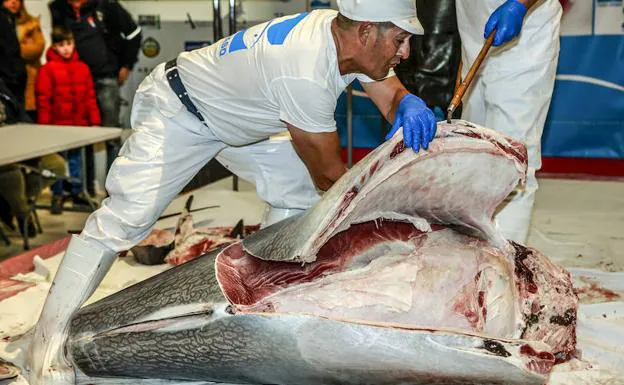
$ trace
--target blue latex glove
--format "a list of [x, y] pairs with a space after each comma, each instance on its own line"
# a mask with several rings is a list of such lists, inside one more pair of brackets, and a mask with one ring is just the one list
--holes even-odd
[[428, 145], [435, 135], [436, 129], [436, 120], [433, 112], [428, 108], [423, 100], [412, 94], [407, 93], [401, 100], [396, 114], [394, 123], [390, 131], [384, 139], [389, 140], [397, 131], [401, 127], [403, 127], [404, 144], [408, 147], [412, 147], [415, 152], [418, 152], [420, 148], [428, 149]]
[[487, 22], [485, 28], [484, 37], [487, 38], [495, 28], [496, 30], [495, 36], [493, 42], [493, 46], [499, 46], [506, 43], [519, 35], [522, 28], [523, 20], [527, 10], [526, 6], [517, 0], [508, 0], [492, 13]]

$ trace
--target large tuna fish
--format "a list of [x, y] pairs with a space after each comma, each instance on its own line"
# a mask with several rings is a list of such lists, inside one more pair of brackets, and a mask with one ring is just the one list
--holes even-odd
[[309, 211], [257, 232], [245, 239], [165, 272], [82, 309], [73, 319], [67, 346], [68, 357], [77, 370], [90, 377], [126, 377], [208, 381], [234, 383], [301, 385], [338, 384], [544, 384], [554, 364], [569, 358], [574, 351], [577, 302], [568, 273], [535, 250], [503, 240], [491, 221], [494, 210], [523, 178], [526, 170], [526, 151], [521, 144], [489, 130], [460, 121], [439, 125], [437, 137], [428, 150], [417, 153], [404, 148], [400, 135], [385, 143], [356, 165]]

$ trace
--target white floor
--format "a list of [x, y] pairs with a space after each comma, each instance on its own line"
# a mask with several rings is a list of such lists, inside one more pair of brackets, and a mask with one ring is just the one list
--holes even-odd
[[[624, 296], [624, 183], [616, 182], [541, 179], [531, 230], [528, 243], [570, 270], [579, 288], [591, 281], [605, 288]], [[624, 384], [624, 331], [624, 300], [619, 298], [611, 302], [585, 301], [580, 308], [578, 330], [579, 347], [583, 353], [583, 360], [560, 366], [552, 377], [549, 384]], [[2, 337], [24, 334], [34, 323], [50, 284], [50, 280], [60, 261], [60, 255], [39, 264], [43, 275], [32, 273], [17, 278], [29, 281], [36, 281], [38, 285], [0, 303], [0, 358], [19, 362], [22, 353]], [[204, 226], [233, 225], [242, 217], [247, 224], [259, 223], [265, 206], [257, 197], [251, 185], [241, 181], [239, 192], [231, 192], [232, 183], [229, 178], [193, 193], [195, 208], [217, 204], [221, 207], [194, 214], [195, 223]], [[147, 267], [138, 265], [128, 258], [118, 260], [89, 303], [162, 271], [166, 266]], [[183, 207], [186, 197], [178, 197], [164, 213], [178, 212]], [[175, 227], [176, 217], [158, 222], [158, 228]], [[20, 380], [6, 383], [23, 384], [27, 382]]]
[[536, 201], [528, 245], [541, 251], [555, 261], [569, 267], [590, 267], [610, 271], [624, 271], [624, 182], [588, 181], [549, 179], [541, 179]]

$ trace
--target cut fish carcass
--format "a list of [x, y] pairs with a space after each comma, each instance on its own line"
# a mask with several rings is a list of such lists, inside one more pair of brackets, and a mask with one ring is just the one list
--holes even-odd
[[91, 376], [202, 380], [231, 383], [300, 385], [335, 384], [544, 384], [554, 364], [568, 359], [574, 354], [577, 301], [569, 274], [534, 249], [505, 241], [492, 223], [493, 212], [526, 173], [526, 151], [521, 143], [486, 129], [460, 120], [451, 124], [441, 123], [428, 151], [415, 152], [404, 147], [400, 134], [382, 145], [344, 175], [311, 210], [261, 230], [240, 241], [183, 264], [86, 307], [74, 317], [67, 345], [69, 358], [83, 375]]
[[211, 251], [215, 249], [224, 247], [235, 242], [239, 239], [258, 230], [260, 225], [244, 225], [242, 219], [233, 227], [223, 226], [206, 228], [202, 227], [196, 228], [194, 225], [193, 216], [190, 209], [193, 199], [193, 194], [187, 200], [187, 202], [178, 219], [175, 231], [164, 229], [152, 229], [149, 235], [142, 241], [131, 249], [136, 261], [142, 264], [149, 265], [168, 263], [174, 265], [180, 265]]

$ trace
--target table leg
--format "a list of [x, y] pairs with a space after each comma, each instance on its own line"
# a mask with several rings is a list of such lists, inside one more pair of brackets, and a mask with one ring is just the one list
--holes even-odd
[[87, 186], [86, 167], [86, 145], [81, 148], [81, 158], [82, 170], [81, 174], [82, 184], [82, 190], [86, 197], [92, 210], [94, 211], [98, 208], [96, 204], [91, 197], [88, 192]]
[[29, 238], [30, 235], [28, 231], [28, 225], [30, 217], [31, 216], [27, 216], [22, 225], [22, 229], [21, 229], [23, 236], [22, 235], [23, 239], [24, 247], [23, 245], [24, 250], [28, 250], [30, 249]]
[[2, 225], [0, 225], [0, 240], [1, 238], [6, 245], [6, 246], [10, 246], [11, 245], [11, 241], [10, 240], [2, 228]]

